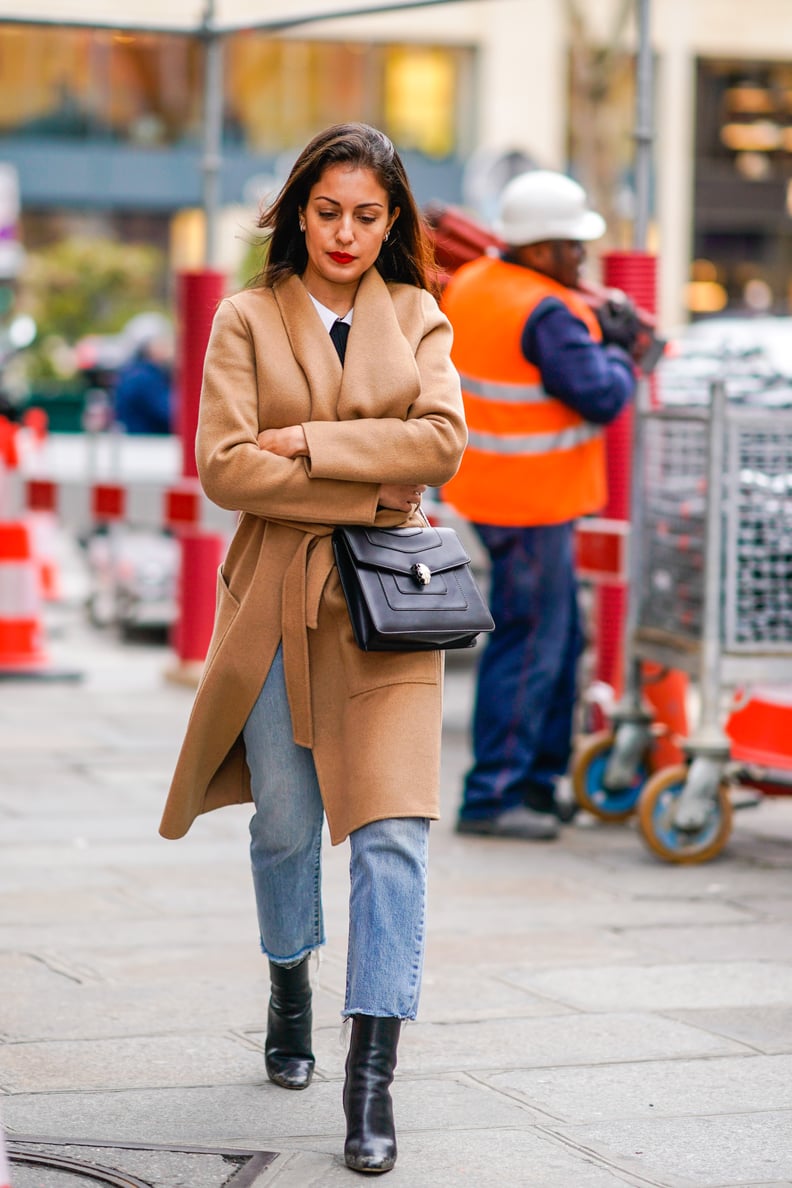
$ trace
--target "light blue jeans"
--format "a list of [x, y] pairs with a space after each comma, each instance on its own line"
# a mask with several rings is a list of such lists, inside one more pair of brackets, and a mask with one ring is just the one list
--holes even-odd
[[[243, 729], [255, 809], [250, 825], [250, 851], [262, 951], [275, 963], [290, 965], [325, 943], [321, 893], [321, 853], [323, 806], [311, 750], [294, 744], [283, 670], [282, 652], [279, 647], [262, 690]], [[422, 973], [425, 936], [426, 879], [429, 821], [423, 818], [394, 818], [375, 821], [350, 834], [350, 914], [344, 1015], [362, 1014], [409, 1019], [416, 1018]]]

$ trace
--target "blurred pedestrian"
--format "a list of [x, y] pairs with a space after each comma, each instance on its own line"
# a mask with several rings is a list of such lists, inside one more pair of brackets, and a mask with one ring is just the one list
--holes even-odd
[[445, 487], [444, 498], [472, 523], [492, 562], [490, 606], [496, 626], [480, 659], [473, 723], [474, 762], [466, 777], [457, 832], [546, 840], [558, 836], [560, 810], [555, 788], [570, 759], [577, 663], [582, 647], [573, 559], [574, 520], [603, 508], [607, 493], [602, 428], [616, 417], [633, 394], [636, 382], [631, 354], [638, 331], [637, 316], [629, 306], [609, 303], [596, 316], [577, 290], [587, 242], [604, 234], [605, 220], [588, 206], [584, 190], [568, 176], [548, 171], [530, 171], [511, 180], [502, 193], [496, 232], [507, 247], [501, 256], [485, 256], [462, 266], [451, 278], [442, 301], [454, 329], [453, 359], [460, 373], [470, 438], [458, 475]]
[[158, 435], [171, 433], [173, 416], [173, 341], [169, 333], [157, 328], [141, 337], [133, 356], [119, 371], [114, 392], [114, 419], [127, 433]]
[[451, 330], [432, 293], [431, 248], [401, 161], [385, 135], [363, 124], [343, 124], [320, 133], [300, 154], [281, 192], [258, 224], [270, 236], [266, 268], [256, 286], [223, 302], [216, 315], [206, 357], [197, 439], [197, 462], [204, 489], [214, 502], [244, 513], [221, 570], [214, 637], [160, 828], [166, 838], [184, 835], [197, 813], [252, 799], [251, 856], [262, 951], [269, 957], [271, 992], [265, 1049], [268, 1077], [288, 1090], [307, 1088], [313, 1069], [308, 955], [324, 943], [319, 859], [324, 814], [333, 844], [351, 840], [351, 882], [345, 1015], [352, 1019], [343, 1101], [347, 1124], [345, 1162], [356, 1171], [384, 1172], [395, 1164], [396, 1145], [390, 1092], [401, 1022], [416, 1016], [422, 972], [428, 821], [437, 817], [442, 665], [438, 652], [366, 653], [356, 647], [333, 556], [330, 538], [334, 524], [402, 525], [416, 523], [422, 490], [449, 480], [459, 464], [466, 437], [458, 378], [450, 360]]

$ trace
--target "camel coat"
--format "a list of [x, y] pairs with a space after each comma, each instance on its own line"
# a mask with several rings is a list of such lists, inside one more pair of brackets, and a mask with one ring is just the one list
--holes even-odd
[[[456, 472], [467, 440], [459, 383], [450, 361], [451, 328], [430, 293], [412, 286], [388, 283], [372, 268], [359, 283], [344, 368], [300, 278], [292, 277], [271, 288], [252, 289], [225, 300], [216, 314], [206, 356], [196, 447], [198, 470], [205, 492], [217, 505], [243, 513], [219, 574], [214, 632], [159, 830], [166, 838], [182, 837], [200, 812], [252, 800], [242, 732], [281, 639], [295, 742], [312, 749], [333, 844], [373, 819], [411, 816], [437, 818], [442, 697], [442, 653], [363, 653], [355, 644], [332, 553], [330, 534], [335, 524], [394, 525], [407, 522], [402, 512], [376, 510], [380, 483], [444, 484]], [[259, 431], [301, 423], [311, 456], [288, 459], [258, 449]]]

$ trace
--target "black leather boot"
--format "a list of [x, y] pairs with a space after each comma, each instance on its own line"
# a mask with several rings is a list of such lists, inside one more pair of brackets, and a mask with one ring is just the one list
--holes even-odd
[[315, 1062], [311, 1047], [312, 1015], [309, 959], [307, 955], [298, 965], [289, 968], [269, 962], [271, 988], [265, 1049], [265, 1064], [269, 1079], [283, 1088], [297, 1090], [306, 1089], [312, 1078]]
[[347, 1134], [344, 1152], [346, 1165], [356, 1171], [378, 1173], [391, 1170], [395, 1164], [397, 1152], [392, 1103], [389, 1090], [395, 1069], [401, 1022], [399, 1018], [356, 1015], [352, 1017], [352, 1031], [347, 1061], [343, 1101], [347, 1124]]

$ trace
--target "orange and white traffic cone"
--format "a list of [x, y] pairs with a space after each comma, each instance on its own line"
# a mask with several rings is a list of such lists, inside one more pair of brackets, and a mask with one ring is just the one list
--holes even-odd
[[29, 531], [23, 521], [0, 523], [0, 675], [23, 675], [41, 670], [50, 663], [44, 645], [44, 636], [41, 618], [39, 570], [32, 556]]
[[62, 587], [58, 551], [57, 521], [52, 513], [43, 511], [28, 511], [25, 521], [30, 533], [32, 551], [37, 569], [41, 596], [46, 602], [58, 602], [62, 596]]
[[39, 678], [53, 680], [76, 680], [82, 675], [78, 671], [56, 668], [51, 665], [45, 644], [45, 636], [41, 613], [40, 573], [31, 551], [29, 528], [23, 521], [0, 522], [0, 680], [10, 678]]
[[0, 493], [0, 519], [15, 521], [23, 518], [31, 533], [31, 549], [38, 571], [41, 597], [47, 601], [58, 601], [62, 591], [57, 553], [57, 519], [51, 511], [23, 509], [21, 456], [29, 457], [43, 446], [46, 434], [46, 413], [34, 416], [42, 410], [30, 409], [25, 415], [22, 427], [0, 417], [0, 463], [2, 467], [3, 489]]

